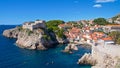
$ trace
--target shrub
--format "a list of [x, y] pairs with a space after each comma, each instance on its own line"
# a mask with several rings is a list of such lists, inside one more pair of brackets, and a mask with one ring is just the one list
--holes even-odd
[[43, 38], [46, 40], [51, 40], [50, 36], [46, 35], [43, 35]]
[[34, 32], [28, 29], [26, 29], [26, 31], [29, 37], [32, 33]]
[[94, 23], [100, 25], [106, 25], [110, 23], [105, 20], [107, 19], [102, 18], [98, 18], [94, 20]]
[[19, 31], [23, 30], [22, 26], [17, 26], [17, 27]]
[[63, 24], [65, 22], [61, 20], [50, 20], [52, 21], [48, 21], [46, 24], [47, 28], [49, 32], [52, 31], [60, 38], [64, 38], [66, 36], [62, 33], [65, 31], [59, 28], [58, 27], [59, 24]]

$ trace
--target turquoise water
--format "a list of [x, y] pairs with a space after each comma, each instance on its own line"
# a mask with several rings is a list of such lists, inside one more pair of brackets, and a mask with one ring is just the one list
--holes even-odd
[[66, 45], [59, 45], [55, 48], [52, 48], [45, 51], [31, 50], [22, 49], [16, 46], [15, 43], [16, 39], [9, 39], [5, 37], [2, 36], [2, 33], [4, 29], [7, 29], [15, 27], [16, 26], [0, 26], [1, 30], [0, 28], [0, 68], [91, 68], [91, 66], [87, 65], [78, 65], [77, 62], [80, 57], [86, 52], [88, 52], [89, 54], [90, 50], [91, 49], [87, 49], [83, 47], [79, 46], [79, 51], [74, 51], [74, 53], [72, 54], [67, 54], [60, 51], [63, 50], [65, 46]]

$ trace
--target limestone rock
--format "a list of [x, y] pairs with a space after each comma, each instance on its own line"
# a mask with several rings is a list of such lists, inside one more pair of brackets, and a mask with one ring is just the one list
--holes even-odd
[[31, 31], [28, 29], [21, 29], [17, 27], [12, 29], [6, 30], [3, 32], [4, 37], [5, 36], [11, 38], [16, 38], [17, 39], [16, 43], [18, 44], [16, 45], [22, 48], [31, 49], [44, 50], [51, 47], [56, 46], [54, 45], [59, 43], [58, 42], [56, 39], [54, 41], [50, 39], [45, 39], [43, 35], [46, 34], [46, 35], [50, 33], [45, 33], [45, 31], [41, 29], [41, 30], [38, 29], [37, 31], [37, 29], [33, 31]]
[[86, 53], [82, 56], [83, 57], [78, 60], [78, 64], [86, 64], [95, 65], [97, 63], [95, 59], [94, 59], [90, 53]]
[[[78, 60], [78, 64], [86, 64], [95, 65], [93, 66], [91, 67], [93, 68], [119, 68], [120, 66], [120, 56], [118, 52], [118, 54], [115, 52], [120, 50], [119, 47], [120, 49], [120, 47], [113, 45], [115, 46], [110, 45], [108, 46], [104, 46], [104, 47], [100, 45], [96, 46], [92, 46], [92, 53], [91, 54], [87, 54], [86, 52], [86, 54], [82, 56], [83, 57]], [[108, 49], [111, 48], [112, 47], [112, 49]]]
[[72, 50], [78, 50], [78, 47], [74, 44], [68, 44], [65, 48], [63, 52], [67, 52], [72, 53]]
[[5, 36], [9, 38], [17, 38], [19, 33], [19, 30], [16, 28], [12, 29], [9, 29], [4, 31], [3, 34]]
[[59, 38], [56, 36], [57, 41], [60, 43], [64, 44], [65, 43], [69, 43], [68, 39]]
[[72, 50], [78, 50], [78, 47], [74, 44], [72, 44], [71, 47]]

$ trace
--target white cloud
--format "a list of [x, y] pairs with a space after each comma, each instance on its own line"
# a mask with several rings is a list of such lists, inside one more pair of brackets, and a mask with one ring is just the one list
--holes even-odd
[[96, 0], [96, 3], [104, 3], [111, 2], [115, 2], [115, 0]]
[[92, 6], [96, 8], [101, 8], [103, 6], [100, 4], [96, 4]]

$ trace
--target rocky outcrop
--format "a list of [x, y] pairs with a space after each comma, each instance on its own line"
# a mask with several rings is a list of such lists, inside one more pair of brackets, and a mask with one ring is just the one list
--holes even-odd
[[20, 32], [18, 36], [18, 38], [16, 42], [17, 43], [19, 47], [30, 49], [38, 49], [42, 50], [46, 49], [44, 45], [42, 43], [44, 42], [40, 39], [42, 39], [42, 35], [40, 34], [34, 34], [34, 33], [29, 36], [25, 33], [24, 32]]
[[72, 50], [78, 50], [78, 47], [74, 44], [68, 44], [63, 51], [64, 52], [72, 53]]
[[60, 43], [65, 44], [63, 43], [68, 43], [70, 42], [66, 39], [60, 38], [56, 36], [57, 41]]
[[[58, 42], [54, 35], [56, 35], [52, 32], [48, 33], [47, 30], [43, 29], [38, 29], [31, 31], [28, 29], [22, 29], [21, 27], [17, 27], [12, 29], [6, 30], [3, 32], [3, 35], [9, 38], [17, 38], [17, 42], [16, 40], [17, 46], [18, 46], [22, 48], [31, 49], [44, 50], [48, 48], [53, 47], [57, 44], [58, 44]], [[51, 39], [52, 36], [53, 39]]]
[[18, 28], [12, 28], [14, 29], [9, 29], [4, 31], [3, 34], [5, 36], [9, 38], [17, 38], [19, 33], [19, 32]]
[[78, 64], [86, 64], [95, 65], [97, 63], [95, 59], [94, 59], [90, 53], [85, 53], [82, 57], [82, 58], [78, 60]]
[[[119, 68], [120, 67], [119, 63], [120, 65], [120, 54], [119, 54], [115, 52], [120, 50], [120, 47], [118, 46], [113, 45], [115, 46], [112, 45], [104, 46], [99, 45], [97, 46], [92, 46], [92, 53], [90, 54], [86, 54], [81, 58], [78, 60], [78, 63], [81, 64], [88, 64], [95, 65], [91, 68]], [[112, 46], [112, 50], [111, 48]]]

